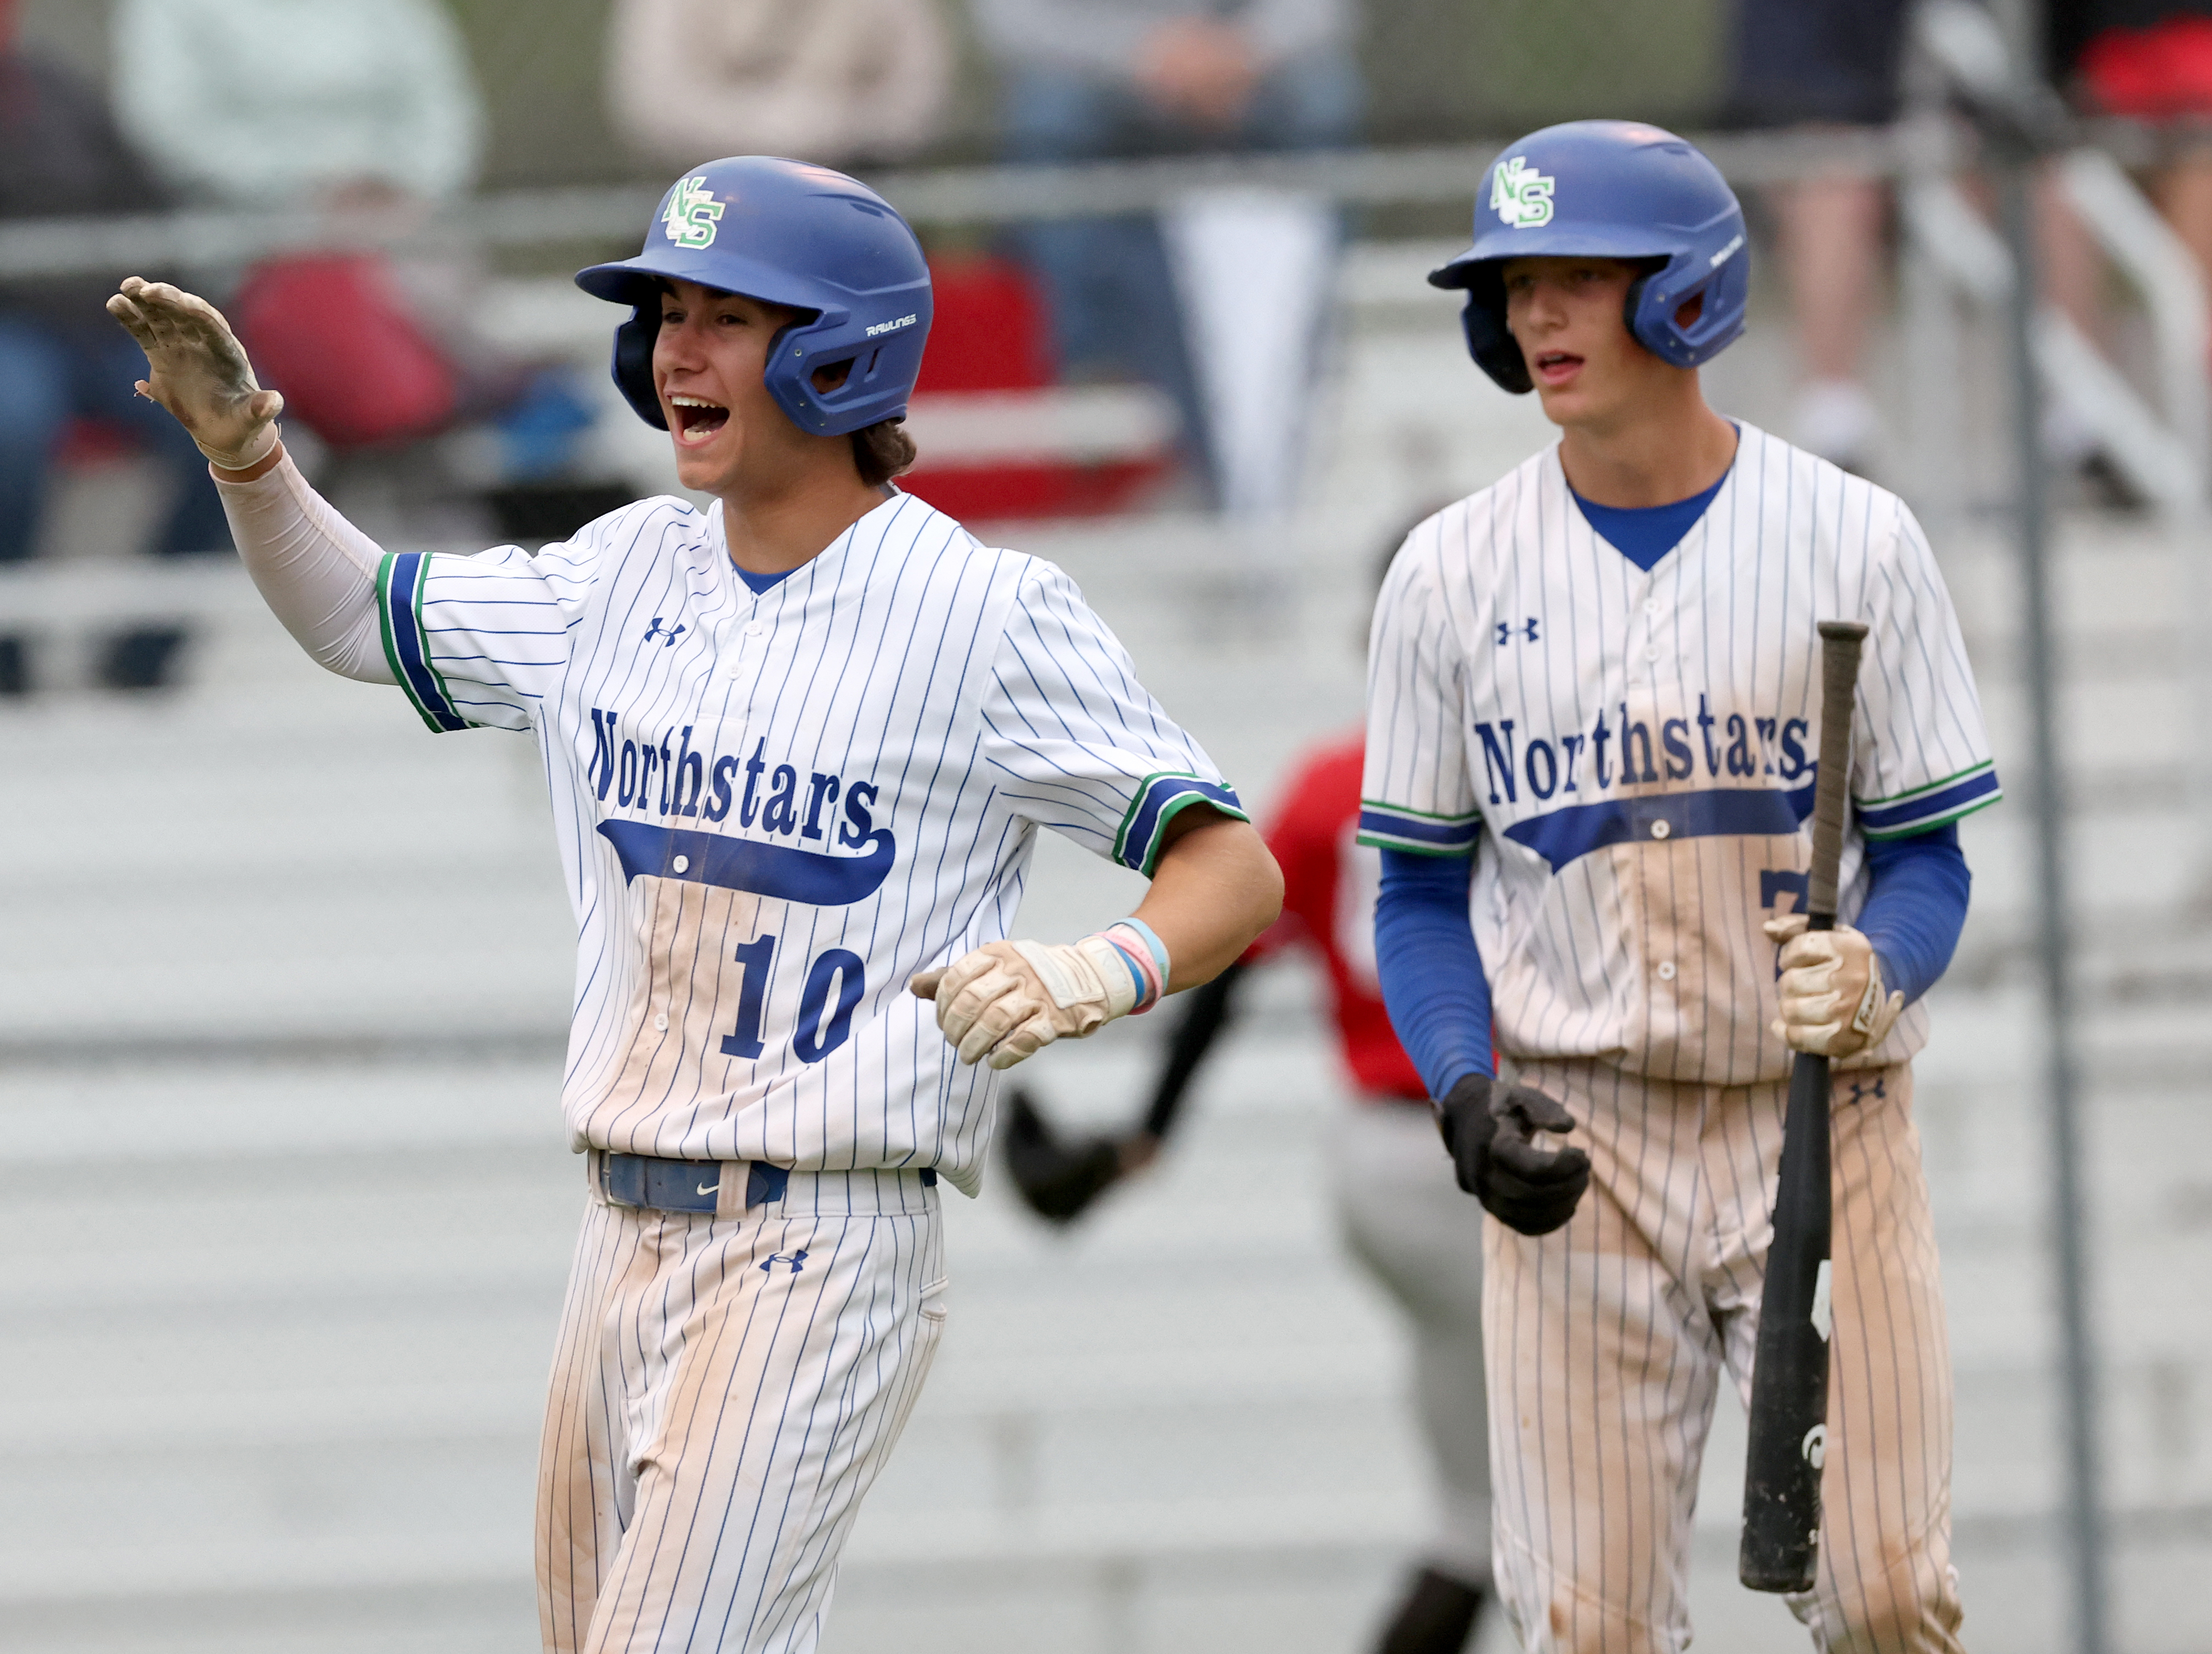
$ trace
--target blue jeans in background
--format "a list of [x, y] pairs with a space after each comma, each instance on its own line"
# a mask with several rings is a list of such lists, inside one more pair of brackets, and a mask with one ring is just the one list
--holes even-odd
[[148, 549], [161, 556], [228, 550], [231, 541], [219, 498], [198, 447], [166, 410], [136, 395], [132, 386], [149, 371], [143, 353], [118, 327], [112, 338], [58, 329], [30, 315], [0, 310], [0, 563], [31, 557], [48, 491], [53, 449], [67, 422], [73, 417], [96, 417], [125, 428], [143, 453], [158, 463], [173, 491], [173, 500]]
[[[1030, 223], [1014, 233], [1013, 246], [1045, 288], [1062, 380], [1129, 378], [1152, 383], [1172, 398], [1179, 413], [1184, 459], [1213, 497], [1218, 496], [1201, 397], [1157, 217], [1139, 216]], [[1006, 149], [1010, 159], [1027, 162], [1056, 162], [1213, 151], [1287, 151], [1331, 148], [1348, 143], [1356, 133], [1361, 100], [1357, 74], [1348, 58], [1326, 54], [1285, 64], [1261, 84], [1243, 122], [1230, 131], [1204, 131], [1167, 118], [1128, 88], [1064, 70], [1011, 70], [1006, 80]]]
[[[228, 552], [232, 544], [219, 496], [196, 444], [164, 408], [137, 396], [132, 386], [149, 372], [144, 355], [126, 334], [61, 329], [27, 313], [0, 310], [0, 564], [32, 557], [47, 498], [56, 444], [70, 417], [97, 417], [125, 429], [143, 453], [158, 463], [173, 496], [147, 550], [162, 556]], [[173, 682], [173, 662], [185, 635], [178, 626], [134, 627], [105, 641], [94, 675], [106, 688], [152, 690]], [[21, 635], [0, 633], [0, 695], [21, 696], [33, 688], [29, 643]]]

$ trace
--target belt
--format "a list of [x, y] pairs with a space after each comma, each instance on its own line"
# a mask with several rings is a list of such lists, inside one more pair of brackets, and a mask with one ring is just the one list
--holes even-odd
[[[722, 1209], [721, 1189], [724, 1180], [743, 1171], [745, 1177], [744, 1207], [749, 1209], [783, 1200], [793, 1175], [790, 1169], [762, 1162], [701, 1162], [610, 1152], [598, 1154], [600, 1191], [615, 1205], [666, 1211], [714, 1213]], [[921, 1186], [933, 1188], [938, 1180], [933, 1168], [918, 1169]]]

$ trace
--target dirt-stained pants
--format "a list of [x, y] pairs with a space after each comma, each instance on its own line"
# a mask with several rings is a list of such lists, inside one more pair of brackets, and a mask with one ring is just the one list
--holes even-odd
[[[1788, 1086], [1723, 1088], [1650, 1081], [1591, 1062], [1522, 1064], [1520, 1079], [1566, 1104], [1593, 1160], [1593, 1183], [1570, 1224], [1538, 1239], [1486, 1223], [1485, 1328], [1491, 1397], [1498, 1585], [1522, 1647], [1534, 1654], [1678, 1654], [1690, 1641], [1686, 1600], [1692, 1513], [1702, 1456], [1723, 1370], [1747, 1399]], [[1838, 1074], [1833, 1092], [1833, 1327], [1819, 1578], [1813, 1592], [1788, 1600], [1820, 1649], [1858, 1654], [1954, 1654], [1961, 1612], [1948, 1547], [1953, 1398], [1937, 1259], [1911, 1102], [1911, 1069], [1901, 1066]]]

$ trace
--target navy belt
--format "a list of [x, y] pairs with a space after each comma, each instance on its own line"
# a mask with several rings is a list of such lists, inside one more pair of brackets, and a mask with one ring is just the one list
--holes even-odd
[[[761, 1162], [698, 1162], [610, 1152], [601, 1155], [601, 1189], [608, 1199], [616, 1204], [657, 1210], [713, 1213], [719, 1209], [721, 1179], [744, 1165], [747, 1180], [744, 1206], [747, 1209], [783, 1199], [792, 1173], [787, 1168]], [[925, 1187], [935, 1185], [935, 1169], [924, 1167], [919, 1174]]]
[[743, 1165], [747, 1177], [744, 1206], [748, 1208], [781, 1199], [788, 1182], [788, 1169], [758, 1162], [743, 1163], [697, 1162], [607, 1152], [602, 1158], [602, 1190], [616, 1204], [659, 1210], [713, 1213], [718, 1209], [721, 1179]]

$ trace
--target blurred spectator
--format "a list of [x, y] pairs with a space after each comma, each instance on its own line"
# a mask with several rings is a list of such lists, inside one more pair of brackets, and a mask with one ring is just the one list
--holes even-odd
[[[1886, 188], [1879, 180], [1835, 175], [1803, 179], [1771, 192], [1779, 232], [1778, 250], [1795, 315], [1803, 374], [1789, 432], [1794, 441], [1850, 470], [1864, 470], [1880, 437], [1878, 411], [1863, 380], [1863, 353], [1883, 258]], [[1834, 129], [1887, 124], [1896, 117], [1908, 0], [1740, 0], [1736, 13], [1729, 108], [1732, 124], [1755, 128]]]
[[[2166, 159], [2148, 181], [2160, 210], [2212, 281], [2212, 0], [2053, 0], [2046, 13], [2049, 76], [2087, 112], [2173, 127]], [[2093, 337], [2100, 330], [2097, 304], [2103, 266], [2087, 237], [2069, 213], [2053, 213], [2045, 246], [2046, 281], [2052, 295]]]
[[[137, 398], [131, 387], [147, 372], [144, 357], [127, 337], [120, 337], [101, 307], [116, 277], [92, 275], [0, 283], [0, 562], [21, 562], [33, 552], [56, 447], [71, 419], [92, 418], [124, 429], [137, 446], [158, 464], [173, 495], [149, 548], [161, 556], [228, 550], [230, 542], [221, 504], [198, 448], [155, 404]], [[15, 40], [15, 0], [0, 0], [0, 218], [96, 216], [156, 210], [165, 204], [162, 191], [123, 141], [99, 91], [61, 66], [21, 54]], [[112, 687], [149, 688], [163, 681], [181, 634], [165, 629], [131, 632], [108, 644], [99, 662], [98, 677]], [[21, 694], [31, 686], [31, 668], [22, 636], [0, 636], [0, 693]]]
[[[179, 190], [237, 208], [312, 210], [399, 228], [468, 188], [480, 160], [484, 120], [462, 37], [439, 0], [121, 0], [113, 22], [118, 101], [128, 129]], [[559, 471], [590, 414], [562, 375], [510, 360], [468, 324], [482, 266], [463, 253], [399, 258], [336, 251], [271, 260], [249, 273], [231, 312], [266, 381], [286, 393], [289, 414], [339, 450], [414, 441], [467, 420], [490, 417], [503, 438], [509, 476]]]
[[617, 131], [646, 156], [679, 167], [730, 154], [769, 154], [836, 165], [901, 158], [919, 150], [937, 132], [951, 83], [953, 54], [937, 0], [615, 0], [610, 27], [608, 99]]
[[[1361, 98], [1350, 52], [1351, 0], [974, 0], [978, 34], [1002, 71], [1005, 145], [1012, 160], [1038, 162], [1220, 150], [1283, 150], [1331, 147], [1353, 137]], [[1159, 224], [1148, 216], [1035, 224], [1020, 232], [1020, 244], [1048, 290], [1061, 378], [1072, 382], [1138, 379], [1157, 385], [1175, 399], [1182, 420], [1186, 461], [1211, 491], [1215, 469], [1193, 356]]]
[[463, 44], [446, 9], [434, 0], [121, 0], [112, 23], [118, 107], [125, 129], [174, 185], [205, 199], [234, 205], [278, 208], [391, 204], [398, 200], [435, 201], [460, 192], [475, 175], [483, 121]]

